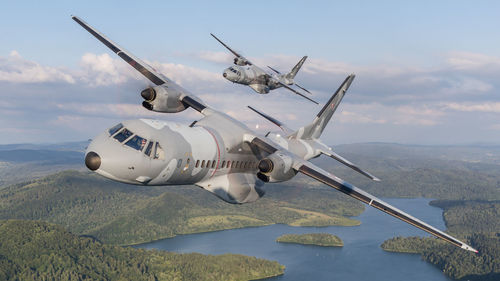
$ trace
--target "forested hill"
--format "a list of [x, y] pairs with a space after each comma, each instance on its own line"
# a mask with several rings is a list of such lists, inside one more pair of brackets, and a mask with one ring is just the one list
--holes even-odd
[[90, 238], [79, 237], [68, 232], [59, 226], [38, 221], [0, 220], [0, 280], [254, 280], [283, 274], [285, 267], [276, 262], [246, 256], [229, 254], [216, 256], [197, 254], [179, 254], [161, 251], [137, 249], [126, 247], [112, 246], [103, 244]]
[[349, 225], [358, 225], [358, 221], [343, 217], [358, 215], [363, 211], [363, 206], [358, 202], [328, 188], [309, 188], [288, 186], [276, 184], [267, 186], [265, 197], [252, 204], [235, 205], [224, 202], [208, 192], [193, 186], [146, 187], [123, 184], [108, 180], [100, 176], [86, 172], [66, 171], [29, 182], [10, 186], [0, 190], [0, 219], [13, 219], [42, 220], [62, 225], [73, 233], [91, 235], [106, 243], [125, 245], [147, 242], [180, 234], [212, 231], [225, 229], [281, 223], [300, 226]]
[[445, 201], [441, 200], [431, 202], [432, 205], [444, 208], [444, 218], [449, 232], [463, 239], [479, 251], [479, 255], [450, 245], [433, 238], [403, 237], [394, 238], [386, 241], [382, 244], [382, 248], [389, 251], [421, 254], [423, 259], [436, 265], [446, 274], [454, 279], [500, 281], [500, 201]]

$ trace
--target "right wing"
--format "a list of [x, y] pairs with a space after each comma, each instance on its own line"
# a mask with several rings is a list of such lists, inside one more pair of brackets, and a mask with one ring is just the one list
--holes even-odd
[[284, 83], [283, 83], [277, 79], [271, 76], [270, 76], [274, 81], [283, 87], [304, 98], [318, 105], [319, 103], [312, 99], [297, 91]]
[[[287, 153], [293, 160], [293, 168], [294, 170], [336, 189], [352, 197], [401, 220], [448, 242], [463, 249], [477, 253], [478, 251], [472, 247], [447, 234], [404, 212], [374, 196], [358, 188], [327, 172], [308, 161], [302, 159], [293, 154]], [[273, 143], [266, 138], [264, 138], [253, 136], [247, 136], [246, 139], [249, 143], [258, 147], [263, 151], [269, 154], [275, 153], [279, 149]]]
[[463, 249], [477, 253], [478, 251], [470, 246], [445, 233], [406, 213], [368, 193], [358, 188], [327, 172], [311, 163], [312, 162], [304, 161], [296, 170], [331, 187], [332, 187], [350, 196], [384, 212], [414, 226], [425, 231], [454, 245]]

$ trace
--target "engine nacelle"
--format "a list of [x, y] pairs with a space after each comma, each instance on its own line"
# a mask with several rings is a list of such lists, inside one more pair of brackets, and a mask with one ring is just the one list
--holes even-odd
[[141, 95], [144, 99], [143, 106], [149, 110], [158, 112], [171, 113], [175, 113], [180, 112], [186, 109], [187, 107], [180, 99], [182, 93], [174, 88], [168, 88], [165, 86], [156, 86], [145, 89], [141, 93]]
[[281, 152], [278, 151], [261, 160], [258, 164], [259, 173], [257, 175], [260, 179], [266, 182], [279, 182], [288, 180], [294, 177], [297, 172], [292, 168], [293, 160], [291, 157]]
[[248, 64], [250, 64], [248, 60], [243, 57], [237, 57], [235, 58], [234, 59], [234, 63], [235, 65], [244, 66]]

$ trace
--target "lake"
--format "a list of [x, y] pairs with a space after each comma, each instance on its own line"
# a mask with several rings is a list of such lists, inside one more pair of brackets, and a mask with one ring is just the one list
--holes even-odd
[[[424, 232], [397, 219], [371, 207], [366, 207], [366, 211], [356, 218], [361, 221], [361, 225], [353, 227], [293, 227], [285, 225], [275, 225], [178, 236], [135, 246], [139, 248], [167, 250], [182, 253], [194, 252], [209, 254], [237, 253], [277, 261], [286, 266], [285, 274], [268, 280], [369, 280], [373, 281], [402, 280], [408, 281], [415, 280], [437, 281], [452, 280], [444, 275], [438, 268], [421, 260], [419, 255], [384, 252], [379, 245], [386, 239], [397, 236], [430, 236]], [[430, 199], [385, 199], [383, 200], [410, 214], [444, 231], [445, 227], [442, 217], [442, 210], [428, 205]], [[337, 248], [278, 243], [274, 239], [284, 234], [295, 233], [299, 234], [316, 232], [330, 233], [338, 236], [344, 241], [344, 247]]]

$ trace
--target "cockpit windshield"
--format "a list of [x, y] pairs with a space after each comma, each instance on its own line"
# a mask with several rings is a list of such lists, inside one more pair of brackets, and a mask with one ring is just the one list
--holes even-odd
[[147, 140], [137, 135], [136, 135], [133, 137], [124, 144], [126, 145], [137, 150], [143, 151], [142, 150], [147, 142]]
[[122, 142], [126, 140], [128, 138], [133, 135], [133, 133], [127, 129], [123, 129], [123, 130], [114, 136], [114, 138], [120, 142]]
[[122, 123], [120, 123], [116, 125], [109, 129], [108, 132], [110, 135], [110, 136], [114, 134], [119, 131], [119, 130], [123, 128], [123, 127]]

